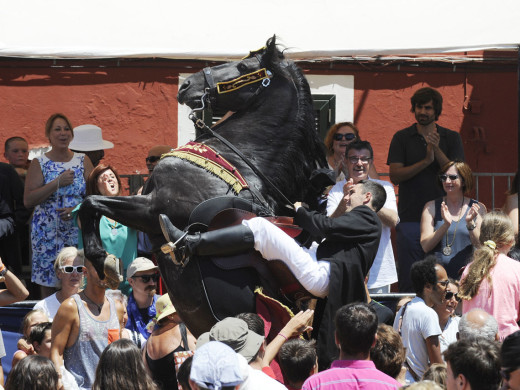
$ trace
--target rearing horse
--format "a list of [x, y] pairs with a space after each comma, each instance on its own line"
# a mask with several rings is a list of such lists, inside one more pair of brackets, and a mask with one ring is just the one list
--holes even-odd
[[[101, 278], [110, 277], [110, 269], [99, 236], [99, 218], [104, 215], [130, 227], [143, 231], [150, 236], [162, 275], [173, 303], [190, 330], [197, 336], [211, 327], [217, 320], [208, 303], [207, 293], [196, 261], [191, 261], [184, 267], [173, 263], [170, 257], [157, 250], [165, 243], [158, 221], [159, 214], [166, 214], [178, 228], [187, 227], [192, 211], [202, 202], [216, 197], [233, 196], [257, 204], [268, 213], [286, 215], [292, 212], [285, 207], [288, 202], [317, 200], [317, 193], [311, 190], [309, 178], [313, 170], [326, 165], [323, 147], [315, 130], [312, 100], [308, 84], [300, 69], [292, 62], [287, 60], [277, 48], [274, 37], [267, 42], [266, 47], [238, 61], [207, 68], [189, 77], [179, 89], [178, 101], [195, 109], [208, 100], [212, 107], [235, 112], [232, 116], [211, 129], [235, 146], [245, 158], [240, 157], [219, 139], [205, 133], [195, 141], [213, 149], [219, 157], [223, 157], [247, 183], [240, 191], [213, 171], [209, 172], [192, 161], [174, 156], [164, 156], [155, 168], [145, 185], [142, 196], [116, 197], [90, 196], [85, 199], [79, 213], [82, 226], [86, 257], [92, 262]], [[250, 290], [251, 286], [240, 280], [235, 280], [237, 291]], [[233, 301], [219, 303], [227, 307], [227, 312], [237, 314]], [[255, 170], [260, 171], [271, 184], [267, 183]]]

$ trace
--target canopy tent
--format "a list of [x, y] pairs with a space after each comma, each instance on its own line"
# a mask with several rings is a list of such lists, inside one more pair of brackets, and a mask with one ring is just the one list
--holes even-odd
[[241, 57], [250, 50], [259, 47], [272, 35], [276, 34], [294, 59], [314, 59], [360, 55], [440, 53], [490, 49], [516, 49], [520, 41], [520, 2], [516, 0], [500, 0], [492, 2], [485, 0], [439, 0], [435, 2], [418, 2], [406, 0], [370, 0], [362, 1], [330, 0], [265, 0], [261, 1], [231, 0], [214, 1], [210, 0], [189, 1], [153, 0], [145, 2], [134, 0], [46, 0], [3, 1], [0, 17], [0, 56], [32, 58], [141, 58], [157, 57], [179, 59], [210, 59], [223, 60]]

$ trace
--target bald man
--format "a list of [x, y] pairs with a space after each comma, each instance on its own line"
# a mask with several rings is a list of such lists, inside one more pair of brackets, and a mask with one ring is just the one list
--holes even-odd
[[478, 308], [474, 308], [462, 316], [459, 325], [459, 331], [457, 336], [459, 340], [473, 340], [479, 338], [483, 338], [490, 341], [499, 340], [498, 331], [498, 323], [494, 317], [482, 309]]
[[162, 155], [171, 151], [173, 147], [166, 145], [155, 145], [149, 150], [148, 155], [146, 158], [146, 164], [149, 171], [149, 174], [151, 174], [153, 170], [159, 161]]

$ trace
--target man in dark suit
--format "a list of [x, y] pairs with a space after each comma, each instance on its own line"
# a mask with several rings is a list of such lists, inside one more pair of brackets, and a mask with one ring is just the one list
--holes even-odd
[[30, 215], [29, 211], [23, 206], [23, 186], [22, 182], [14, 168], [10, 165], [5, 163], [0, 163], [0, 256], [5, 264], [11, 268], [17, 274], [21, 274], [21, 254], [19, 241], [19, 237], [15, 232], [15, 228], [23, 226], [27, 221]]
[[173, 252], [177, 260], [181, 260], [192, 255], [231, 255], [253, 248], [260, 252], [266, 260], [278, 259], [284, 261], [303, 286], [315, 296], [328, 299], [320, 300], [318, 309], [323, 314], [321, 324], [315, 324], [315, 330], [318, 334], [318, 350], [320, 365], [330, 363], [339, 353], [334, 341], [334, 327], [333, 320], [336, 310], [347, 303], [366, 300], [364, 280], [376, 256], [381, 234], [381, 222], [376, 213], [386, 202], [386, 192], [381, 185], [373, 181], [361, 181], [356, 184], [350, 183], [345, 192], [346, 213], [336, 218], [330, 218], [314, 211], [308, 211], [299, 203], [295, 204], [296, 214], [294, 222], [312, 235], [323, 239], [320, 244], [313, 244], [309, 249], [299, 246], [294, 240], [273, 224], [262, 218], [255, 218], [243, 221], [240, 225], [204, 233], [186, 235], [174, 226], [165, 215], [161, 215], [160, 222], [163, 233], [169, 244], [163, 246], [165, 252]]

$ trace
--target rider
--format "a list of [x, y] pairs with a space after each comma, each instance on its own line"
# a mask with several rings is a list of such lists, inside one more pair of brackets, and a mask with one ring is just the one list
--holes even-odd
[[322, 326], [314, 326], [318, 331], [318, 351], [320, 363], [325, 365], [334, 359], [338, 352], [334, 340], [334, 329], [333, 318], [337, 309], [345, 304], [355, 301], [366, 301], [364, 280], [374, 260], [378, 248], [381, 232], [381, 223], [376, 213], [385, 204], [386, 192], [381, 185], [372, 181], [360, 181], [357, 185], [350, 181], [345, 193], [346, 212], [337, 218], [330, 218], [316, 212], [306, 210], [299, 202], [295, 203], [296, 214], [293, 222], [314, 236], [324, 238], [319, 245], [313, 244], [310, 249], [300, 247], [295, 241], [276, 226], [262, 218], [254, 218], [242, 221], [240, 225], [203, 233], [187, 234], [177, 229], [165, 215], [160, 215], [160, 222], [163, 233], [178, 260], [183, 260], [191, 255], [230, 255], [246, 251], [253, 248], [259, 251], [266, 260], [278, 259], [284, 261], [295, 276], [308, 291], [320, 298], [329, 297], [326, 301], [321, 299], [319, 304], [323, 306]]

